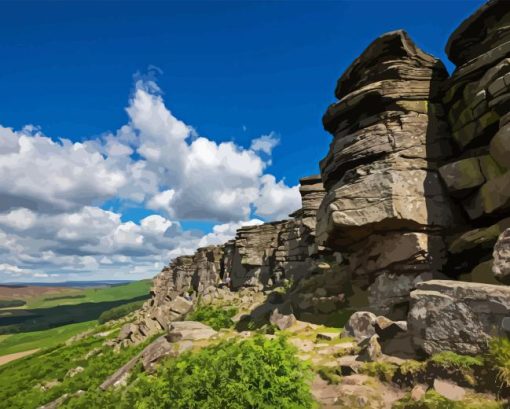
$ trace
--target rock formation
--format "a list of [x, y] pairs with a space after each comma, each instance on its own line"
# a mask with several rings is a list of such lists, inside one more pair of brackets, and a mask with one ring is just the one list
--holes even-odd
[[[469, 274], [463, 278], [475, 281], [492, 282], [494, 277], [491, 273], [492, 247], [503, 230], [509, 226], [510, 219], [504, 219], [510, 215], [510, 144], [508, 122], [510, 118], [510, 32], [508, 24], [510, 20], [510, 7], [506, 1], [489, 1], [459, 26], [449, 39], [446, 49], [449, 59], [458, 66], [445, 85], [443, 100], [447, 113], [451, 137], [455, 145], [454, 155], [439, 171], [451, 195], [461, 206], [470, 222], [464, 228], [460, 237], [455, 237], [449, 248], [450, 261], [448, 270], [456, 274]], [[495, 274], [498, 279], [503, 276]]]
[[377, 39], [355, 60], [338, 81], [335, 94], [340, 101], [330, 106], [323, 118], [324, 126], [334, 137], [328, 155], [321, 162], [322, 177], [327, 193], [319, 209], [317, 235], [320, 243], [342, 252], [348, 261], [348, 267], [353, 277], [372, 287], [370, 291], [371, 304], [378, 312], [391, 315], [396, 306], [406, 301], [409, 291], [417, 282], [430, 277], [440, 270], [445, 260], [442, 232], [455, 223], [454, 210], [437, 174], [438, 166], [450, 152], [447, 129], [442, 110], [440, 87], [448, 75], [442, 63], [419, 49], [404, 31], [396, 31], [384, 35]]
[[441, 61], [419, 49], [403, 30], [386, 33], [371, 43], [338, 80], [335, 93], [338, 101], [329, 107], [323, 117], [324, 128], [334, 136], [328, 152], [320, 164], [321, 175], [301, 178], [302, 207], [284, 220], [239, 228], [236, 237], [223, 245], [198, 249], [194, 255], [178, 257], [155, 278], [151, 298], [140, 312], [136, 323], [125, 326], [120, 334], [123, 343], [137, 342], [169, 326], [171, 321], [183, 318], [198, 298], [206, 304], [217, 298], [229, 301], [233, 291], [268, 294], [274, 287], [286, 288], [252, 311], [250, 318], [264, 318], [283, 328], [298, 319], [313, 322], [334, 321], [338, 326], [346, 308], [359, 311], [347, 323], [346, 334], [365, 340], [370, 360], [380, 353], [411, 356], [415, 353], [431, 354], [445, 350], [471, 354], [484, 352], [490, 336], [503, 335], [502, 321], [510, 315], [510, 286], [510, 281], [510, 5], [504, 0], [490, 1], [462, 23], [449, 40], [445, 51], [457, 67], [451, 78]]
[[454, 351], [461, 354], [478, 354], [486, 351], [491, 337], [504, 335], [502, 331], [501, 323], [503, 319], [510, 311], [510, 287], [494, 285], [445, 280], [433, 280], [417, 284], [417, 289], [411, 293], [411, 307], [408, 318], [409, 331], [413, 334], [413, 341], [416, 347], [429, 355], [447, 350]]

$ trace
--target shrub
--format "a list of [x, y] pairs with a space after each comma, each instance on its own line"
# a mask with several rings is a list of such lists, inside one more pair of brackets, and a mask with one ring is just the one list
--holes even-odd
[[213, 329], [218, 330], [224, 328], [231, 328], [234, 326], [234, 322], [232, 321], [232, 317], [237, 313], [237, 309], [233, 307], [227, 308], [215, 308], [211, 306], [199, 306], [198, 308], [188, 315], [187, 319], [202, 322], [207, 325], [211, 326]]
[[169, 360], [156, 376], [141, 375], [137, 381], [126, 391], [123, 402], [123, 407], [141, 409], [224, 409], [260, 409], [264, 408], [301, 409], [314, 407], [308, 384], [310, 373], [306, 365], [296, 358], [294, 348], [288, 345], [284, 337], [271, 340], [260, 336], [239, 342], [229, 341], [206, 348], [194, 353], [188, 353], [175, 360]]
[[98, 317], [98, 323], [103, 324], [109, 321], [118, 319], [123, 317], [134, 311], [140, 309], [145, 301], [146, 300], [141, 300], [133, 302], [114, 307], [104, 312]]
[[497, 371], [499, 380], [503, 385], [503, 386], [510, 387], [510, 340], [506, 338], [494, 338], [489, 345], [489, 352], [487, 358], [488, 363], [494, 367]]

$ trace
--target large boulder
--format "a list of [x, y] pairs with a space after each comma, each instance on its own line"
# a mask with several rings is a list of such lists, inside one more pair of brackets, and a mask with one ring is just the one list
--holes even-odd
[[491, 337], [502, 334], [502, 319], [510, 314], [510, 287], [486, 284], [444, 280], [432, 280], [417, 284], [417, 289], [411, 293], [411, 306], [408, 317], [408, 330], [412, 337], [414, 345], [418, 350], [429, 355], [445, 351], [451, 351], [461, 354], [478, 354], [486, 351]]
[[175, 321], [177, 322], [172, 322], [168, 333], [166, 337], [170, 342], [185, 341], [192, 341], [208, 339], [215, 336], [217, 333], [214, 329], [202, 323], [193, 321]]
[[344, 330], [342, 334], [343, 337], [350, 337], [354, 338], [358, 341], [362, 341], [371, 337], [376, 334], [375, 327], [376, 319], [377, 319], [376, 315], [370, 312], [364, 311], [359, 311], [352, 314], [345, 326]]
[[510, 228], [508, 228], [499, 236], [498, 240], [495, 245], [493, 254], [494, 260], [492, 269], [496, 279], [507, 284], [510, 283]]

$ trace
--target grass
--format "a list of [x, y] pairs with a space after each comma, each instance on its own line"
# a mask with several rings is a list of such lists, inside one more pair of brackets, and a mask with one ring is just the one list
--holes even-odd
[[368, 362], [363, 365], [360, 369], [360, 373], [364, 374], [378, 378], [387, 382], [391, 382], [397, 370], [397, 367], [394, 363], [384, 362]]
[[67, 296], [59, 295], [54, 295], [33, 299], [27, 303], [29, 308], [17, 309], [0, 309], [0, 334], [21, 333], [46, 330], [57, 327], [89, 321], [96, 320], [106, 311], [126, 304], [148, 299], [151, 280], [143, 280], [137, 282], [100, 288], [89, 288], [81, 290], [80, 298], [76, 293]]
[[411, 398], [409, 394], [393, 405], [393, 409], [503, 409], [504, 407], [502, 403], [497, 402], [478, 396], [468, 396], [462, 401], [452, 401], [445, 398], [433, 390], [429, 390], [421, 400], [415, 401]]
[[482, 358], [474, 356], [460, 355], [450, 351], [446, 351], [433, 355], [429, 360], [446, 368], [451, 367], [449, 368], [466, 369], [471, 369], [475, 366], [483, 366], [484, 362]]
[[[66, 393], [72, 394], [80, 390], [98, 390], [98, 386], [111, 374], [147, 345], [150, 339], [135, 347], [122, 349], [119, 353], [115, 353], [111, 347], [104, 345], [105, 338], [90, 336], [69, 345], [60, 345], [9, 363], [0, 367], [0, 407], [12, 409], [35, 409], [54, 400]], [[84, 371], [73, 377], [66, 376], [69, 370], [79, 366], [83, 367]], [[47, 390], [42, 387], [50, 383], [55, 385]], [[105, 327], [97, 326], [97, 331], [103, 331]], [[91, 404], [87, 408], [102, 408]], [[110, 338], [116, 335], [111, 333]], [[94, 354], [88, 355], [93, 350]]]
[[69, 338], [97, 325], [97, 321], [88, 321], [79, 323], [67, 325], [47, 330], [0, 336], [0, 356], [29, 350], [39, 348], [49, 348], [57, 345], [63, 342]]
[[187, 318], [189, 320], [202, 322], [217, 331], [223, 328], [234, 328], [234, 323], [231, 318], [237, 314], [237, 309], [233, 307], [227, 308], [216, 307], [208, 306], [200, 306], [189, 314]]
[[510, 387], [510, 340], [506, 338], [495, 338], [490, 342], [489, 347], [489, 352], [487, 357], [487, 361], [495, 367], [498, 373], [498, 380], [504, 385], [502, 386]]
[[[79, 294], [74, 293], [67, 296], [46, 296], [35, 298], [29, 301], [26, 307], [30, 309], [45, 308], [49, 308], [62, 305], [73, 305], [90, 302], [93, 303], [108, 302], [135, 298], [145, 294], [148, 295], [152, 284], [152, 280], [142, 280], [131, 283], [98, 288], [88, 288], [81, 290]], [[80, 294], [80, 298], [76, 297]]]

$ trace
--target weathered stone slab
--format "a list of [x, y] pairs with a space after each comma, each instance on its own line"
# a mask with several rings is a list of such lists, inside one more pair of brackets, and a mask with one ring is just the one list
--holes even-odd
[[501, 321], [510, 314], [510, 287], [485, 284], [443, 280], [433, 280], [419, 283], [416, 290], [411, 293], [411, 306], [408, 318], [408, 328], [416, 348], [430, 355], [438, 352], [451, 351], [461, 354], [478, 354], [487, 350], [489, 338], [502, 334]]

